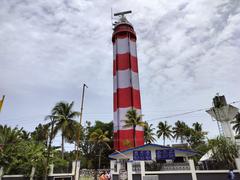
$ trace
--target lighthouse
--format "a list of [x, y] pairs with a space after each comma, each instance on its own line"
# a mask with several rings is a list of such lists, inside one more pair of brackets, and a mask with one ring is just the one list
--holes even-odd
[[[119, 16], [118, 21], [114, 23], [112, 38], [113, 48], [113, 95], [114, 122], [113, 120], [114, 128], [114, 150], [124, 150], [133, 147], [134, 141], [134, 132], [133, 127], [124, 128], [126, 117], [126, 115], [129, 110], [135, 109], [140, 116], [141, 112], [141, 102], [139, 85], [138, 64], [136, 44], [136, 34], [133, 27], [131, 23], [126, 19], [125, 14], [131, 13], [131, 11], [127, 11], [114, 14], [115, 16]], [[143, 127], [137, 126], [135, 132], [136, 142], [135, 146], [139, 146], [144, 144], [144, 132]]]

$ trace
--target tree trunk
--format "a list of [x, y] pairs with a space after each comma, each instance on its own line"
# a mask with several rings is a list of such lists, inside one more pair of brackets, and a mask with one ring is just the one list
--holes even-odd
[[163, 136], [163, 143], [165, 147], [165, 136]]
[[47, 180], [48, 172], [49, 159], [50, 157], [51, 147], [53, 136], [54, 121], [53, 122], [52, 120], [51, 129], [49, 140], [49, 144], [47, 148], [47, 157], [46, 161], [45, 174], [45, 180]]
[[98, 169], [100, 169], [101, 163], [101, 156], [102, 150], [100, 148], [99, 157], [99, 162]]
[[64, 136], [62, 132], [62, 145], [61, 143], [62, 149], [62, 159], [64, 159]]
[[134, 143], [134, 147], [136, 147], [136, 126], [134, 126], [133, 129], [133, 137]]

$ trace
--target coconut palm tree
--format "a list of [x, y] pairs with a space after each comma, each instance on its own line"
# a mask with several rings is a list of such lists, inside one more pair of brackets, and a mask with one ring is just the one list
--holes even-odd
[[42, 124], [40, 123], [31, 134], [31, 138], [35, 141], [39, 142], [43, 142], [46, 146], [47, 144], [47, 143], [49, 132], [49, 123], [45, 124]]
[[110, 143], [110, 139], [108, 137], [108, 131], [103, 131], [103, 130], [99, 128], [97, 129], [93, 132], [90, 135], [90, 141], [94, 142], [94, 143], [98, 148], [99, 146], [99, 163], [98, 167], [100, 170], [101, 164], [101, 155], [104, 149], [104, 147], [108, 147], [106, 148], [111, 149], [108, 143], [109, 141]]
[[21, 139], [21, 130], [23, 129], [18, 129], [17, 127], [13, 128], [10, 127], [6, 125], [0, 125], [0, 146], [4, 146], [6, 144], [13, 144], [17, 142]]
[[150, 144], [154, 142], [155, 140], [156, 142], [155, 136], [154, 138], [155, 134], [153, 131], [156, 129], [152, 127], [154, 125], [152, 124], [149, 125], [145, 120], [144, 133], [144, 139], [145, 143]]
[[139, 126], [144, 127], [145, 125], [145, 124], [142, 120], [143, 115], [140, 114], [140, 116], [137, 112], [136, 109], [132, 109], [128, 111], [127, 110], [126, 118], [124, 127], [126, 128], [133, 127], [133, 133], [134, 147], [136, 147], [136, 127]]
[[173, 129], [174, 138], [176, 139], [176, 142], [179, 138], [182, 144], [183, 142], [186, 138], [186, 133], [185, 133], [188, 128], [187, 124], [185, 122], [177, 120], [179, 121], [175, 122], [175, 126], [171, 129]]
[[194, 130], [198, 132], [202, 132], [202, 124], [201, 124], [197, 122], [195, 124], [194, 122], [192, 126]]
[[240, 133], [240, 113], [239, 113], [235, 116], [235, 120], [230, 123], [235, 124], [233, 126], [233, 130], [235, 130], [236, 134], [239, 135]]
[[173, 137], [171, 127], [171, 125], [168, 125], [166, 121], [162, 122], [159, 122], [158, 127], [158, 129], [157, 134], [158, 138], [163, 137], [163, 144], [165, 147], [165, 140], [166, 138], [171, 139]]
[[74, 133], [69, 127], [72, 127], [75, 122], [74, 118], [78, 117], [79, 116], [79, 112], [75, 111], [73, 111], [73, 108], [74, 102], [69, 103], [60, 101], [62, 102], [57, 103], [52, 110], [52, 115], [56, 117], [56, 122], [55, 131], [61, 131], [62, 134], [61, 135], [62, 139], [61, 144], [62, 154], [62, 158], [64, 158], [64, 143], [65, 139], [71, 135], [75, 134]]

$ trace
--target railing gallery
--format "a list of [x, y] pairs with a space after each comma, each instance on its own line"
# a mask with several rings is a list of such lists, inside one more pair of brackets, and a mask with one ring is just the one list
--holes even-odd
[[149, 162], [145, 162], [145, 171], [177, 171], [181, 170], [182, 171], [186, 170], [190, 170], [190, 167], [188, 162], [178, 163], [165, 163]]

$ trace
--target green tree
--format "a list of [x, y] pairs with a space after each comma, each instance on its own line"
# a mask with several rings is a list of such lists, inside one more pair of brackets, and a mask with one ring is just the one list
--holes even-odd
[[165, 147], [165, 140], [166, 138], [171, 139], [173, 137], [171, 127], [171, 125], [168, 125], [166, 121], [162, 122], [159, 122], [158, 127], [158, 129], [157, 134], [158, 138], [163, 137], [163, 144]]
[[128, 111], [126, 115], [126, 118], [124, 127], [126, 128], [133, 127], [133, 135], [134, 147], [136, 147], [136, 128], [137, 126], [144, 127], [145, 125], [145, 124], [142, 120], [143, 115], [139, 115], [136, 110], [137, 109], [132, 109]]
[[12, 145], [17, 142], [21, 140], [21, 129], [19, 129], [16, 127], [12, 129], [12, 128], [6, 125], [0, 125], [0, 145], [3, 146], [7, 144], [11, 144]]
[[191, 148], [195, 148], [200, 145], [203, 144], [205, 144], [205, 137], [207, 134], [207, 132], [202, 131], [202, 124], [201, 124], [197, 122], [195, 123], [193, 123], [192, 127], [194, 128], [187, 128], [185, 132], [187, 141], [191, 147]]
[[39, 142], [43, 142], [46, 146], [47, 144], [47, 142], [49, 134], [49, 128], [50, 124], [49, 123], [45, 124], [42, 124], [40, 123], [31, 134], [31, 138], [36, 141]]
[[71, 127], [73, 127], [76, 123], [74, 119], [75, 118], [79, 116], [79, 112], [75, 111], [73, 111], [73, 108], [74, 102], [69, 103], [60, 101], [62, 102], [57, 103], [55, 106], [52, 110], [52, 115], [55, 116], [56, 116], [56, 123], [55, 130], [60, 131], [61, 131], [61, 135], [62, 139], [61, 143], [62, 155], [62, 160], [64, 157], [64, 143], [65, 139], [69, 138], [70, 136], [74, 136], [74, 132]]
[[100, 170], [101, 164], [101, 155], [105, 146], [106, 147], [109, 149], [111, 149], [108, 143], [111, 140], [107, 137], [108, 135], [108, 131], [105, 131], [105, 132], [101, 129], [96, 129], [95, 131], [91, 133], [90, 137], [90, 141], [94, 142], [94, 144], [95, 144], [97, 148], [98, 146], [99, 154], [99, 163], [98, 167]]
[[240, 133], [240, 113], [239, 113], [235, 116], [235, 120], [231, 122], [233, 125], [233, 130], [235, 130], [236, 134], [239, 135]]
[[220, 136], [215, 139], [209, 140], [208, 145], [209, 143], [209, 148], [211, 149], [213, 154], [212, 158], [220, 168], [227, 168], [227, 169], [231, 168], [235, 168], [235, 158], [239, 157], [238, 156], [238, 150], [239, 150], [236, 144], [234, 143], [229, 139], [222, 136]]
[[177, 120], [179, 121], [175, 122], [175, 126], [171, 129], [173, 129], [173, 136], [176, 140], [176, 142], [179, 138], [180, 140], [180, 142], [183, 143], [186, 138], [186, 130], [189, 128], [185, 122]]
[[145, 120], [144, 133], [144, 139], [145, 143], [150, 144], [154, 142], [155, 140], [156, 142], [155, 136], [154, 138], [155, 134], [153, 131], [156, 129], [152, 127], [154, 125], [152, 124], [149, 125]]
[[98, 158], [99, 152], [99, 146], [97, 146], [91, 141], [89, 141], [90, 137], [91, 134], [98, 129], [100, 129], [104, 132], [108, 131], [107, 137], [110, 141], [109, 140], [108, 144], [111, 148], [112, 149], [107, 148], [103, 148], [103, 150], [101, 154], [101, 167], [109, 167], [109, 162], [108, 155], [112, 153], [114, 151], [112, 150], [113, 144], [113, 122], [106, 123], [98, 120], [97, 121], [96, 119], [95, 124], [91, 125], [91, 123], [87, 121], [86, 123], [86, 127], [83, 128], [83, 132], [81, 136], [80, 146], [81, 154], [81, 166], [84, 168], [90, 168], [88, 169], [94, 168], [98, 168], [99, 156]]

